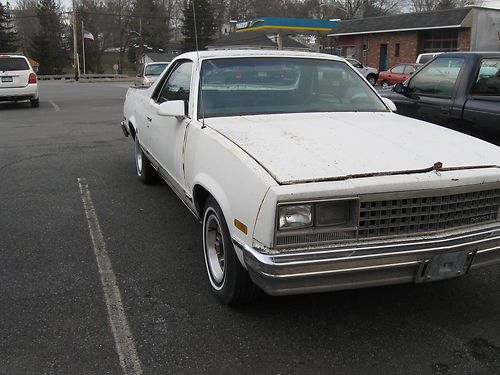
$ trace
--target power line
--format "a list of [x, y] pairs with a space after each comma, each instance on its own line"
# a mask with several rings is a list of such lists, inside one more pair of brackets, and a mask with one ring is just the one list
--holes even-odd
[[[95, 15], [109, 16], [116, 17], [130, 18], [153, 19], [177, 20], [183, 20], [179, 17], [159, 16], [150, 15], [136, 14], [121, 14], [108, 12], [86, 11], [78, 11], [77, 10], [78, 14]], [[39, 15], [20, 15], [22, 14], [16, 15], [14, 11], [14, 19], [37, 18]], [[72, 12], [67, 11], [59, 13], [62, 15], [70, 15]]]

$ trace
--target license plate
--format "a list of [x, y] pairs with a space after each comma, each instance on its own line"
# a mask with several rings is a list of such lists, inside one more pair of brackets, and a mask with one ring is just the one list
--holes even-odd
[[459, 251], [461, 252], [456, 252], [440, 254], [435, 255], [431, 258], [423, 262], [419, 270], [417, 278], [417, 282], [426, 282], [437, 281], [461, 276], [466, 274], [472, 261], [475, 251]]
[[13, 82], [13, 77], [2, 77], [1, 81], [4, 83], [9, 82]]

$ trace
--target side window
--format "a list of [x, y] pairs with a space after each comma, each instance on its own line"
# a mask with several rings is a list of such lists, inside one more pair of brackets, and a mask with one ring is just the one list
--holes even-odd
[[169, 100], [185, 100], [186, 104], [189, 99], [191, 75], [192, 75], [192, 61], [186, 61], [177, 66], [169, 76], [163, 86], [157, 100], [158, 103], [162, 103]]
[[405, 66], [403, 65], [398, 65], [394, 67], [391, 70], [392, 73], [397, 74], [403, 74]]
[[493, 58], [491, 59], [482, 59], [480, 69], [476, 78], [476, 81], [472, 89], [472, 94], [481, 95], [487, 95], [500, 96], [500, 58]]
[[410, 75], [409, 74], [415, 73], [416, 69], [414, 66], [408, 65], [406, 67], [405, 65], [404, 74]]
[[464, 58], [438, 58], [423, 68], [410, 80], [408, 88], [410, 93], [412, 93], [424, 96], [429, 96], [447, 98], [451, 98], [456, 81], [464, 62]]
[[352, 59], [347, 60], [356, 68], [363, 68], [363, 66], [359, 61]]

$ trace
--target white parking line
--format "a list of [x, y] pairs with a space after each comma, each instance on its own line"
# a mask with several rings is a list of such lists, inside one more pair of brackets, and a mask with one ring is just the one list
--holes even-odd
[[55, 112], [59, 112], [60, 110], [60, 108], [53, 100], [49, 100], [49, 102], [54, 108]]
[[88, 185], [84, 178], [77, 178], [90, 234], [103, 288], [108, 315], [121, 367], [125, 375], [142, 375], [142, 367], [125, 313], [121, 295], [108, 253], [107, 254], [106, 246], [93, 203]]

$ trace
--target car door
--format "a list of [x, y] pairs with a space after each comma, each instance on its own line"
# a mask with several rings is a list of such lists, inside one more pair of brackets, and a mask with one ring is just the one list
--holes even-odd
[[416, 68], [412, 65], [404, 65], [404, 70], [400, 81], [401, 83], [404, 82], [413, 75], [416, 70]]
[[451, 117], [452, 97], [453, 99], [459, 75], [465, 62], [464, 58], [458, 57], [443, 57], [436, 59], [418, 71], [411, 77], [406, 86], [404, 95], [393, 92], [390, 97], [396, 104], [398, 113], [430, 122], [454, 128], [460, 128], [459, 120]]
[[460, 126], [459, 121], [455, 121], [451, 117], [451, 109], [453, 102], [454, 93], [460, 72], [466, 59], [459, 57], [443, 57], [435, 60], [414, 75], [408, 84], [408, 91], [409, 95], [415, 102], [415, 117], [429, 122], [454, 128]]
[[500, 57], [491, 57], [482, 59], [469, 96], [463, 109], [463, 120], [464, 130], [498, 145], [500, 145]]
[[183, 148], [186, 129], [190, 121], [190, 117], [180, 118], [158, 115], [157, 111], [161, 103], [171, 100], [185, 100], [186, 112], [189, 107], [191, 79], [192, 75], [193, 63], [191, 60], [181, 60], [175, 64], [173, 68], [166, 76], [163, 82], [160, 82], [161, 89], [156, 98], [151, 99], [151, 106], [152, 110], [150, 116], [149, 125], [151, 140], [151, 154], [161, 167], [160, 173], [162, 173], [172, 187], [179, 192], [183, 189], [184, 183], [183, 158]]
[[397, 65], [390, 69], [388, 76], [389, 85], [393, 85], [404, 81], [404, 79], [402, 79], [405, 67], [404, 65]]

